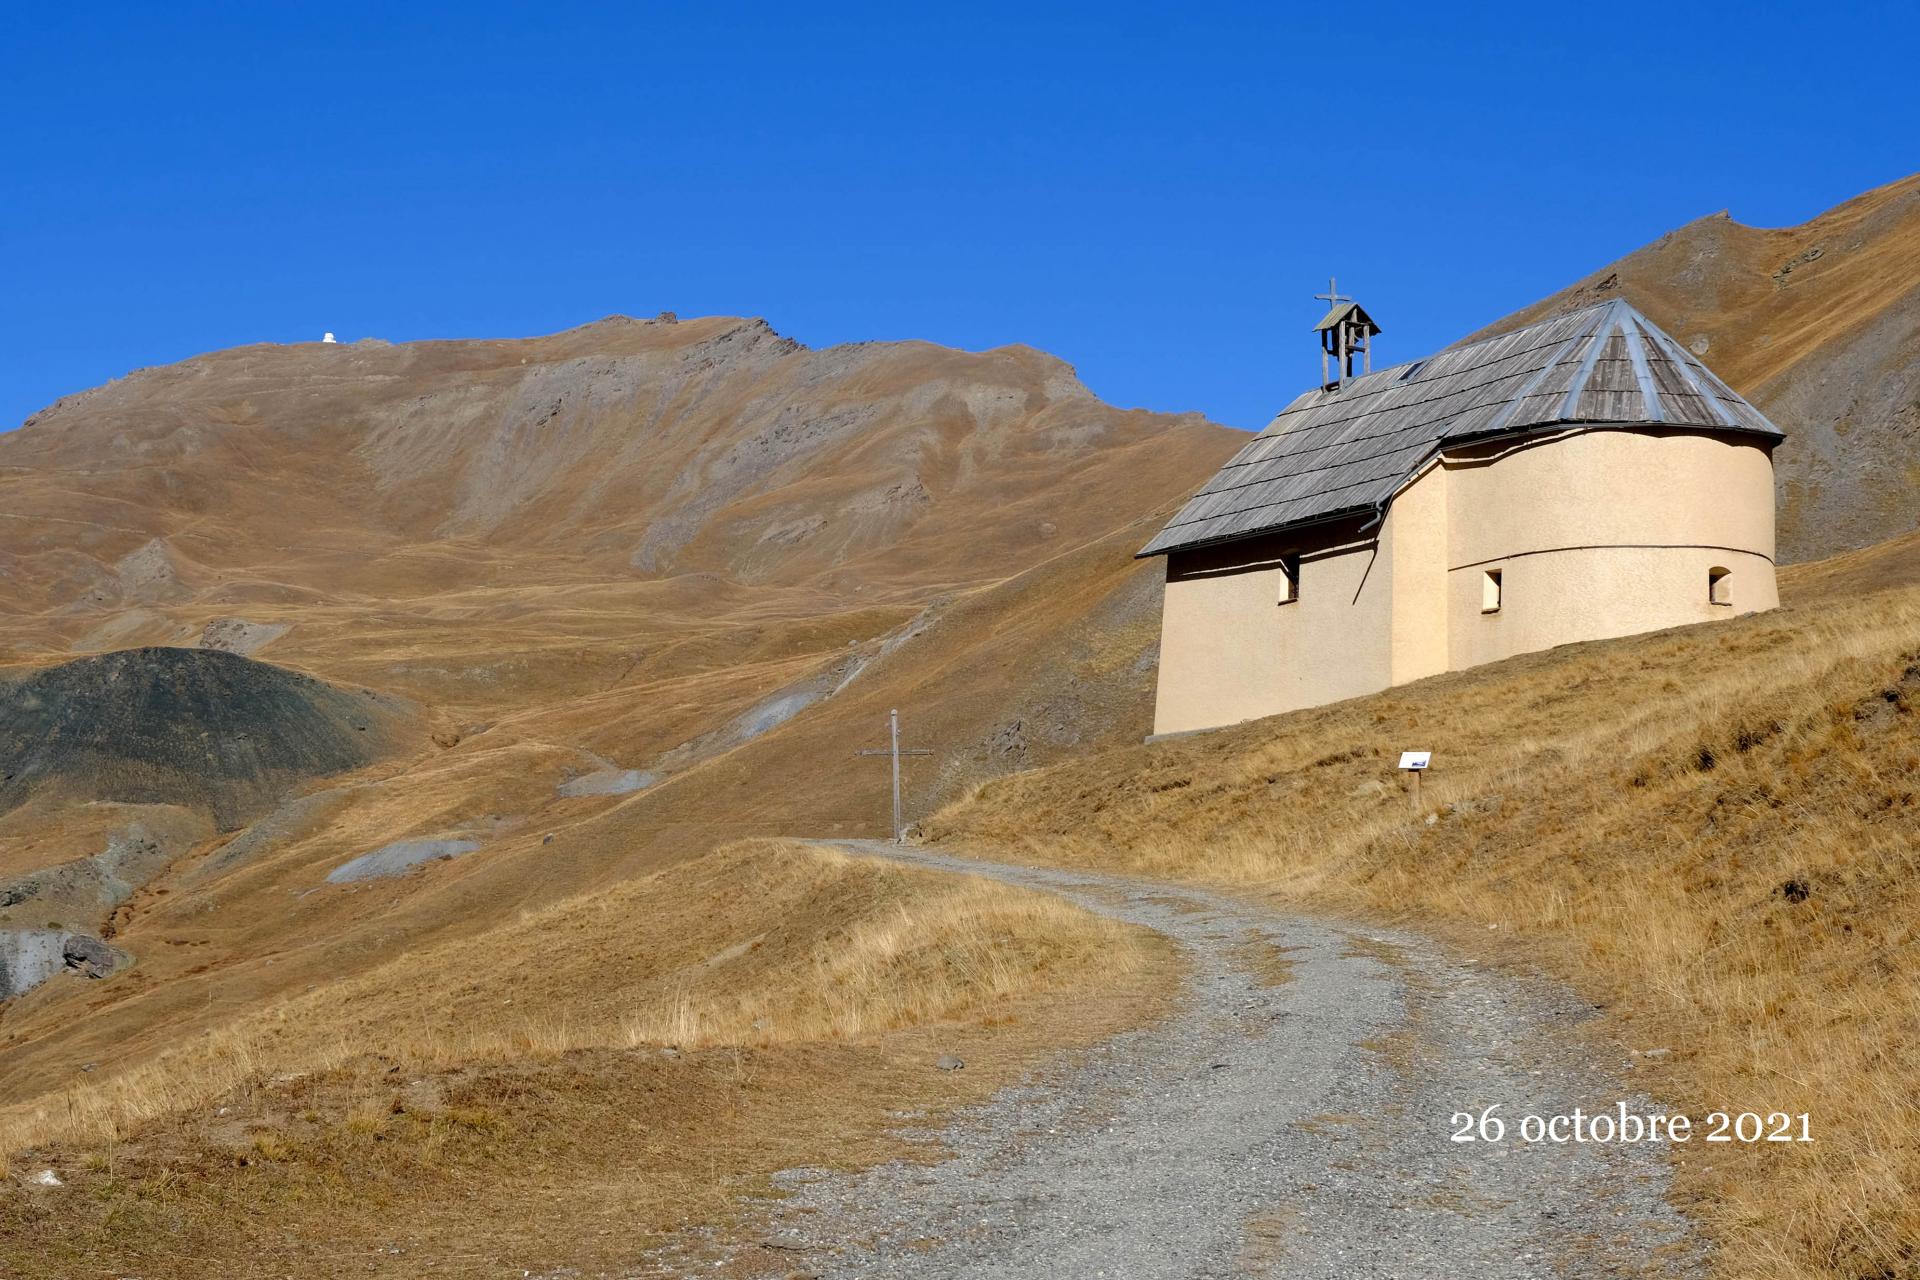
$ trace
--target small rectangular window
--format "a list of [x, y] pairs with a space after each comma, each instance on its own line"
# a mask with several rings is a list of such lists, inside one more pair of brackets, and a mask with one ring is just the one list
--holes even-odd
[[1277, 603], [1284, 604], [1297, 601], [1299, 597], [1300, 565], [1300, 557], [1296, 554], [1281, 556], [1281, 570]]
[[1708, 575], [1709, 603], [1715, 605], [1731, 605], [1731, 575], [1728, 569], [1716, 566], [1710, 569]]
[[1483, 577], [1482, 614], [1498, 613], [1502, 607], [1502, 570], [1486, 570]]

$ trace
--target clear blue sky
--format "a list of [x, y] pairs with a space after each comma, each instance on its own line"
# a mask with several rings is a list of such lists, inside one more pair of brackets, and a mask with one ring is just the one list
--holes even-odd
[[916, 336], [972, 349], [1023, 341], [1065, 357], [1105, 399], [1255, 427], [1318, 372], [1307, 329], [1330, 271], [1380, 318], [1386, 359], [1421, 355], [1695, 217], [1728, 207], [1741, 222], [1782, 226], [1920, 167], [1920, 22], [1907, 6], [1531, 5], [1466, 13], [1448, 4], [998, 5], [850, 5], [10, 4], [0, 15], [0, 430], [56, 398], [142, 366], [252, 341], [529, 335], [616, 313], [757, 314], [807, 344]]

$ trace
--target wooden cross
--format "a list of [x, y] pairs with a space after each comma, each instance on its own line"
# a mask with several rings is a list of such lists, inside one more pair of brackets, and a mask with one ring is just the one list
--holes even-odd
[[902, 815], [900, 760], [901, 756], [930, 756], [934, 751], [926, 748], [901, 748], [899, 744], [899, 722], [897, 708], [889, 712], [890, 746], [884, 749], [864, 749], [856, 752], [856, 756], [890, 756], [892, 779], [892, 840], [899, 844], [905, 836]]
[[1330, 276], [1328, 293], [1315, 295], [1316, 299], [1328, 300], [1330, 310], [1340, 302], [1345, 301], [1351, 301], [1352, 299], [1337, 293], [1336, 282], [1335, 278]]

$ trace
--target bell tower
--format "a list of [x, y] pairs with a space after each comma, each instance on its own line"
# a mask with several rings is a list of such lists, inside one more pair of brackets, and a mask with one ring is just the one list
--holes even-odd
[[1315, 328], [1320, 337], [1322, 350], [1322, 387], [1328, 390], [1338, 390], [1345, 381], [1354, 376], [1355, 357], [1359, 358], [1362, 374], [1370, 372], [1370, 338], [1382, 330], [1353, 299], [1338, 294], [1335, 280], [1330, 277], [1328, 293], [1314, 296], [1329, 303], [1329, 311]]

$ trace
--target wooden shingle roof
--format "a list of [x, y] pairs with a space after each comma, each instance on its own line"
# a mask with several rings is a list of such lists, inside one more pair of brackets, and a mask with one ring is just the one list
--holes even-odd
[[1227, 464], [1138, 555], [1145, 557], [1385, 508], [1395, 494], [1442, 447], [1484, 438], [1572, 428], [1657, 424], [1778, 439], [1783, 433], [1668, 335], [1623, 301], [1612, 301], [1534, 323], [1523, 328], [1350, 380], [1340, 390], [1313, 389], [1294, 401]]
[[1351, 315], [1357, 323], [1362, 324], [1374, 333], [1381, 332], [1379, 325], [1356, 303], [1349, 300], [1332, 305], [1326, 316], [1314, 327], [1314, 333], [1332, 328]]

